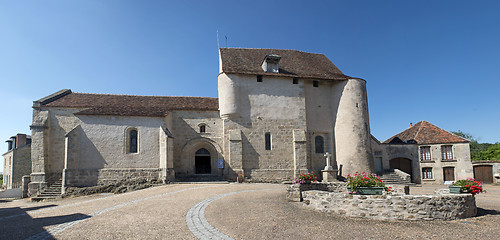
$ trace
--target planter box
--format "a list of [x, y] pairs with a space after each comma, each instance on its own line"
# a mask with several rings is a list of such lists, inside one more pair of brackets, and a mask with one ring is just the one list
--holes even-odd
[[450, 185], [449, 187], [450, 193], [457, 194], [463, 193], [460, 191], [461, 187], [462, 186], [454, 186]]
[[[356, 193], [356, 194], [361, 195], [382, 195], [385, 189], [384, 187], [358, 187]], [[351, 188], [349, 187], [346, 188], [348, 189], [346, 190], [351, 191]]]

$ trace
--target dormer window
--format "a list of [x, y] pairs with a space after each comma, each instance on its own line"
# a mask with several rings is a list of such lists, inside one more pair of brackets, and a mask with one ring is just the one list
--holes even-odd
[[281, 58], [280, 56], [272, 54], [268, 54], [270, 55], [266, 55], [264, 59], [262, 64], [262, 68], [265, 72], [274, 73], [278, 73], [279, 71], [279, 62]]

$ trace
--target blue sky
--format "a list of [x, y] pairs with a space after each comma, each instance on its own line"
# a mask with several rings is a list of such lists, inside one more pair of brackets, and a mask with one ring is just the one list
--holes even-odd
[[[0, 140], [6, 140], [17, 132], [30, 133], [32, 101], [65, 88], [78, 92], [144, 95], [191, 96], [217, 97], [218, 50], [216, 34], [218, 30], [221, 45], [231, 47], [292, 49], [324, 54], [346, 74], [367, 80], [371, 128], [372, 134], [380, 140], [384, 140], [408, 127], [408, 123], [426, 120], [446, 130], [452, 131], [461, 130], [479, 138], [480, 142], [500, 142], [500, 118], [499, 103], [500, 76], [498, 72], [500, 59], [500, 1], [272, 1], [133, 1], [129, 0], [43, 1], [14, 1], [0, 0], [0, 96], [2, 116], [0, 120]], [[5, 152], [8, 146], [3, 145], [1, 152]]]

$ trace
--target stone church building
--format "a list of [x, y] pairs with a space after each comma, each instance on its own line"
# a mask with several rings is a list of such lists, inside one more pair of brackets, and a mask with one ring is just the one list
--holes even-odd
[[300, 172], [315, 171], [318, 175], [325, 166], [325, 152], [332, 153], [331, 164], [335, 170], [341, 168], [342, 175], [359, 171], [374, 172], [369, 123], [366, 84], [365, 80], [344, 75], [325, 55], [291, 50], [264, 49], [219, 48], [218, 98], [202, 97], [183, 97], [143, 96], [75, 93], [70, 90], [63, 90], [33, 102], [32, 140], [32, 167], [30, 193], [34, 194], [54, 182], [62, 181], [63, 186], [89, 186], [103, 184], [110, 181], [140, 177], [165, 180], [212, 177], [220, 179], [235, 179], [238, 173], [243, 173], [249, 180], [267, 182], [290, 180]]

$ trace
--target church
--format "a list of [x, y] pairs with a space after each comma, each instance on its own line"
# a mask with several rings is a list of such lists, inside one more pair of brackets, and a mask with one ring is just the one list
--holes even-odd
[[269, 49], [219, 48], [218, 98], [198, 97], [143, 96], [79, 93], [65, 89], [33, 102], [32, 141], [31, 149], [32, 169], [29, 191], [32, 196], [53, 183], [61, 182], [63, 187], [78, 187], [99, 185], [123, 179], [141, 178], [174, 181], [185, 178], [209, 178], [234, 180], [239, 172], [253, 182], [278, 182], [290, 180], [302, 172], [314, 172], [319, 175], [325, 167], [325, 154], [331, 155], [330, 161], [333, 169], [343, 175], [359, 171], [374, 172], [375, 168], [371, 145], [366, 86], [366, 80], [347, 76], [334, 65], [325, 55], [291, 50]]

